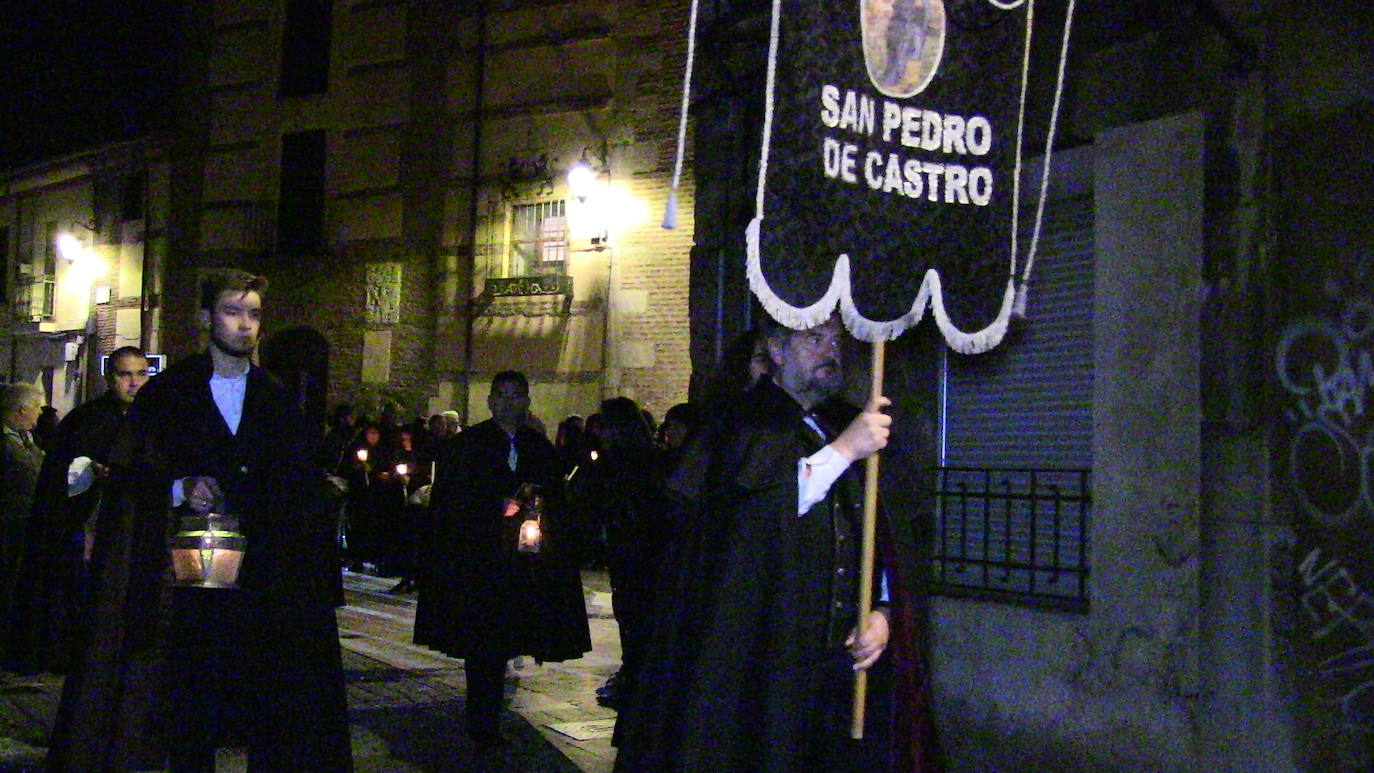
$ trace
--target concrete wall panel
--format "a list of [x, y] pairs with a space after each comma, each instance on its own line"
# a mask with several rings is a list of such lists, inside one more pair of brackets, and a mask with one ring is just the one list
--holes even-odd
[[350, 133], [339, 137], [329, 153], [329, 170], [331, 187], [342, 193], [397, 185], [400, 162], [399, 151], [401, 140], [399, 128], [382, 130]]
[[252, 26], [215, 31], [213, 39], [208, 84], [213, 87], [228, 84], [263, 81], [271, 75], [272, 58], [262, 56], [262, 52], [270, 49], [268, 32], [264, 27]]
[[329, 227], [333, 230], [328, 236], [331, 240], [343, 242], [376, 239], [396, 239], [401, 235], [403, 204], [400, 194], [382, 194], [384, 195], [351, 197], [335, 199], [329, 205]]
[[381, 62], [393, 62], [403, 60], [406, 55], [406, 7], [398, 5], [343, 12], [336, 10], [335, 40], [334, 48], [336, 59], [344, 69]]

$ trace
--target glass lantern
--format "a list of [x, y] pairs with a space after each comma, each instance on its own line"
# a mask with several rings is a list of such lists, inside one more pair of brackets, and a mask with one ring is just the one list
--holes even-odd
[[206, 515], [186, 515], [181, 518], [179, 531], [169, 539], [169, 547], [176, 584], [180, 586], [207, 588], [235, 588], [246, 545], [246, 539], [239, 529], [239, 519], [234, 515], [211, 513]]

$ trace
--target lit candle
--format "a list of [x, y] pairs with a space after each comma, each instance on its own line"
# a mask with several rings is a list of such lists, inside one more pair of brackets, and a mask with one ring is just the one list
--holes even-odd
[[365, 448], [361, 448], [357, 450], [356, 455], [358, 460], [365, 463], [368, 460], [369, 454], [368, 450]]
[[539, 552], [541, 535], [540, 525], [538, 521], [534, 519], [528, 519], [522, 523], [519, 536], [518, 547], [519, 552], [535, 553]]
[[398, 463], [395, 467], [396, 475], [403, 476], [407, 474], [409, 470], [408, 465], [404, 463]]

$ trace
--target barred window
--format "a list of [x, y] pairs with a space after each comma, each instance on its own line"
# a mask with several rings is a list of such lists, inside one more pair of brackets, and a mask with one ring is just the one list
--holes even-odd
[[517, 277], [545, 277], [565, 274], [568, 249], [568, 235], [565, 200], [512, 205], [509, 210], [507, 225], [507, 248], [501, 269], [497, 274], [500, 278]]

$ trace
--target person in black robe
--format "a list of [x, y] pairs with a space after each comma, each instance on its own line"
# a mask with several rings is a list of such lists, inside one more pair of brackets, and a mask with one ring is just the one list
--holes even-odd
[[108, 389], [100, 396], [75, 408], [58, 424], [53, 450], [46, 455], [39, 477], [34, 513], [30, 529], [16, 617], [15, 644], [10, 653], [10, 667], [18, 671], [66, 673], [80, 630], [88, 618], [86, 604], [89, 595], [87, 565], [93, 545], [96, 513], [108, 482], [109, 453], [131, 403], [149, 377], [149, 363], [143, 352], [135, 347], [123, 347], [110, 354], [105, 374]]
[[380, 569], [385, 552], [385, 536], [390, 511], [398, 506], [396, 492], [391, 484], [392, 454], [381, 425], [368, 422], [358, 434], [357, 440], [341, 459], [335, 473], [347, 482], [346, 533], [346, 557], [350, 571], [364, 572], [368, 563], [375, 569]]
[[[591, 649], [584, 597], [567, 522], [561, 520], [562, 481], [559, 455], [545, 436], [528, 425], [529, 387], [524, 374], [507, 370], [494, 376], [488, 404], [494, 418], [473, 426], [440, 447], [436, 478], [431, 491], [431, 529], [427, 571], [421, 575], [413, 641], [464, 660], [466, 679], [466, 729], [480, 747], [502, 746], [507, 743], [499, 728], [506, 661], [525, 654], [541, 662], [575, 659]], [[524, 490], [543, 497], [539, 553], [517, 552], [518, 534], [529, 509], [515, 500]]]
[[583, 472], [568, 483], [569, 493], [583, 524], [605, 531], [608, 574], [612, 590], [612, 605], [621, 644], [621, 667], [597, 693], [599, 704], [619, 708], [634, 684], [645, 645], [652, 633], [647, 627], [654, 577], [664, 536], [666, 503], [657, 456], [650, 431], [637, 404], [626, 396], [604, 400], [600, 405], [597, 444], [600, 453], [595, 461], [588, 461]]
[[[851, 464], [886, 446], [891, 420], [881, 411], [890, 401], [878, 397], [861, 412], [832, 398], [842, 383], [839, 324], [834, 320], [805, 332], [776, 327], [766, 334], [774, 372], [736, 399], [717, 404], [693, 439], [667, 485], [680, 504], [656, 587], [651, 639], [635, 689], [616, 726], [617, 772], [628, 773], [683, 771], [755, 772], [906, 770], [929, 769], [913, 730], [929, 726], [928, 718], [907, 710], [923, 705], [907, 696], [891, 701], [894, 680], [909, 691], [919, 688], [906, 587], [894, 561], [875, 574], [874, 605], [862, 637], [854, 628], [857, 612], [861, 488]], [[864, 741], [848, 739], [854, 670], [871, 669]], [[890, 710], [899, 705], [907, 712], [899, 717]]]
[[[333, 607], [337, 588], [338, 560], [324, 474], [315, 464], [312, 435], [292, 395], [266, 371], [250, 363], [260, 325], [262, 278], [228, 270], [209, 276], [201, 286], [199, 321], [210, 329], [210, 351], [185, 359], [148, 381], [134, 402], [112, 453], [109, 488], [101, 509], [92, 566], [94, 599], [90, 637], [64, 689], [49, 749], [50, 771], [94, 771], [168, 767], [172, 772], [213, 770], [216, 746], [248, 746], [248, 770], [349, 771], [352, 765], [340, 650]], [[212, 512], [236, 514], [247, 542], [235, 588], [186, 587], [172, 584], [167, 540], [183, 515]]]

